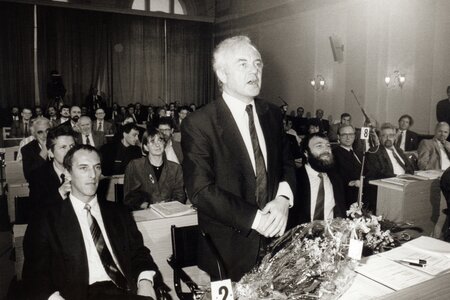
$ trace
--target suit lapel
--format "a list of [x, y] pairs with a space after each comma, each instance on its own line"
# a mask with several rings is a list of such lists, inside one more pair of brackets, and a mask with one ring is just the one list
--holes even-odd
[[238, 158], [242, 163], [242, 169], [246, 174], [246, 178], [254, 178], [255, 176], [249, 155], [246, 147], [236, 123], [228, 107], [222, 97], [217, 100], [217, 122], [219, 130], [219, 139], [222, 141], [227, 141], [223, 145], [228, 148], [233, 155], [230, 156]]
[[393, 166], [390, 159], [386, 149], [383, 146], [382, 151], [382, 153], [383, 159], [393, 174]]

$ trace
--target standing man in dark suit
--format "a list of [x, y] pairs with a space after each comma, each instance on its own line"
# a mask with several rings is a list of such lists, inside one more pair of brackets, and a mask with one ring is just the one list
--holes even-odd
[[447, 89], [447, 99], [440, 100], [437, 104], [436, 109], [436, 114], [438, 122], [445, 122], [450, 125], [450, 86], [448, 86]]
[[401, 149], [395, 146], [396, 133], [396, 129], [391, 123], [383, 123], [380, 129], [380, 145], [377, 151], [373, 153], [371, 152], [367, 153], [367, 170], [366, 177], [368, 180], [385, 178], [394, 177], [398, 175], [409, 174], [414, 174], [414, 166]]
[[414, 123], [413, 119], [410, 115], [406, 114], [400, 117], [398, 121], [399, 125], [399, 130], [397, 133], [396, 146], [405, 151], [414, 151], [418, 149], [419, 141], [418, 134], [410, 130], [410, 128]]
[[[51, 207], [29, 225], [24, 238], [24, 251], [25, 259], [23, 273], [23, 278], [30, 299], [75, 299], [156, 299], [152, 282], [156, 284], [159, 276], [158, 269], [153, 260], [148, 249], [144, 246], [142, 236], [130, 214], [123, 208], [113, 203], [98, 200], [96, 193], [101, 173], [100, 155], [94, 147], [87, 145], [76, 145], [66, 155], [63, 162], [71, 181], [71, 192], [68, 198], [57, 205]], [[136, 295], [146, 296], [151, 298], [141, 297]]]
[[21, 116], [20, 120], [17, 122], [13, 122], [12, 125], [10, 133], [10, 137], [20, 138], [23, 137], [27, 137], [31, 135], [31, 128], [32, 124], [31, 120], [32, 116], [32, 112], [30, 108], [24, 108], [22, 109]]
[[66, 154], [75, 144], [74, 133], [69, 127], [61, 126], [52, 129], [48, 132], [46, 145], [48, 150], [48, 155], [51, 160], [47, 162], [37, 169], [32, 172], [29, 180], [30, 198], [33, 214], [42, 211], [49, 206], [56, 204], [62, 201], [66, 198], [68, 192], [70, 192], [71, 186], [65, 169], [63, 165], [63, 161]]
[[297, 192], [294, 205], [289, 212], [288, 229], [300, 224], [310, 222], [314, 220], [325, 220], [336, 217], [345, 217], [345, 213], [349, 206], [346, 202], [343, 183], [339, 175], [334, 168], [334, 160], [333, 155], [328, 137], [323, 133], [319, 132], [307, 136], [303, 142], [303, 146], [306, 162], [302, 167], [296, 170], [297, 182]]
[[48, 161], [48, 153], [46, 145], [47, 138], [47, 134], [50, 127], [50, 123], [48, 119], [44, 118], [37, 118], [33, 123], [33, 134], [35, 139], [27, 144], [23, 147], [21, 149], [23, 168], [25, 179], [29, 182], [31, 177], [31, 173], [43, 165]]
[[[236, 36], [222, 41], [215, 50], [213, 66], [223, 92], [222, 97], [196, 111], [183, 121], [181, 141], [184, 155], [183, 168], [185, 183], [189, 197], [198, 210], [198, 220], [200, 229], [209, 235], [223, 263], [227, 278], [237, 281], [256, 264], [262, 248], [270, 237], [283, 235], [286, 227], [288, 212], [295, 188], [295, 176], [294, 165], [283, 130], [281, 113], [278, 107], [255, 98], [260, 93], [263, 65], [260, 53], [246, 36]], [[219, 276], [215, 257], [202, 238], [200, 238], [199, 252], [199, 267], [209, 273], [213, 280], [218, 280]]]

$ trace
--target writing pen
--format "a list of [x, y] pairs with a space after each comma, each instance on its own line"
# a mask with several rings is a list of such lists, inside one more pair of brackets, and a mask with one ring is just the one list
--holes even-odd
[[427, 263], [427, 261], [423, 259], [401, 259], [400, 262], [404, 263], [408, 263], [410, 265], [420, 267], [425, 267]]

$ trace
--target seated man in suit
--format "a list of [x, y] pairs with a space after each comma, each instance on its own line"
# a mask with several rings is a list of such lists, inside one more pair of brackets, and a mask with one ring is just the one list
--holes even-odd
[[142, 144], [143, 152], [147, 154], [147, 157], [139, 158], [131, 161], [126, 168], [124, 179], [124, 203], [133, 210], [144, 209], [148, 208], [150, 204], [162, 202], [177, 201], [184, 203], [185, 199], [183, 176], [182, 168], [179, 164], [166, 159], [164, 151], [165, 145], [165, 141], [161, 133], [156, 129], [151, 126], [144, 134]]
[[172, 118], [168, 117], [164, 117], [159, 120], [158, 130], [162, 133], [166, 143], [165, 149], [165, 153], [167, 158], [167, 160], [182, 164], [183, 158], [183, 154], [180, 142], [174, 141], [173, 136], [174, 131]]
[[419, 145], [418, 150], [418, 168], [421, 170], [446, 170], [450, 165], [450, 143], [447, 139], [449, 135], [449, 124], [445, 122], [441, 122], [436, 125], [435, 130], [435, 135], [432, 139], [426, 140], [422, 140]]
[[22, 109], [21, 116], [22, 116], [19, 121], [15, 122], [12, 123], [10, 134], [10, 137], [15, 138], [20, 138], [27, 137], [31, 135], [31, 124], [32, 112], [30, 108], [24, 108]]
[[139, 139], [139, 127], [133, 123], [124, 124], [121, 130], [122, 134], [121, 139], [115, 142], [103, 145], [101, 149], [102, 157], [102, 165], [103, 175], [108, 176], [124, 174], [126, 167], [131, 160], [142, 157], [141, 147], [137, 146]]
[[367, 165], [366, 163], [367, 170], [366, 177], [368, 180], [385, 178], [394, 177], [398, 175], [402, 175], [406, 173], [410, 174], [414, 174], [414, 167], [412, 163], [400, 148], [395, 147], [396, 129], [391, 123], [383, 123], [380, 129], [380, 144], [378, 148], [375, 152], [367, 152]]
[[400, 117], [398, 121], [399, 125], [399, 130], [397, 133], [396, 146], [405, 151], [414, 151], [418, 149], [419, 138], [417, 133], [409, 129], [414, 123], [413, 119], [410, 115], [406, 114]]
[[330, 142], [334, 142], [338, 141], [338, 131], [340, 127], [347, 125], [351, 125], [351, 115], [348, 113], [342, 113], [340, 119], [340, 123], [330, 125], [330, 129], [329, 130], [328, 135]]
[[307, 134], [308, 120], [307, 118], [303, 117], [304, 112], [304, 108], [300, 106], [300, 107], [297, 108], [297, 113], [295, 117], [293, 119], [293, 126], [297, 133], [297, 135], [302, 135], [302, 136]]
[[30, 299], [73, 299], [77, 300], [92, 299], [156, 299], [153, 283], [159, 284], [158, 269], [152, 258], [148, 249], [144, 246], [142, 237], [131, 215], [122, 207], [110, 202], [98, 200], [96, 192], [101, 173], [100, 154], [95, 148], [89, 145], [76, 145], [65, 155], [64, 165], [70, 179], [71, 191], [68, 198], [51, 207], [29, 224], [24, 239], [24, 257], [23, 279]]
[[48, 150], [48, 155], [51, 160], [43, 164], [43, 165], [32, 172], [29, 180], [30, 198], [33, 213], [37, 213], [47, 207], [58, 203], [62, 201], [66, 198], [67, 194], [70, 190], [71, 185], [63, 165], [63, 161], [66, 154], [75, 144], [75, 133], [69, 128], [64, 126], [60, 126], [52, 129], [48, 132], [46, 146]]
[[29, 183], [31, 176], [32, 172], [44, 164], [48, 161], [48, 153], [46, 145], [47, 133], [50, 127], [50, 123], [48, 119], [44, 118], [37, 118], [33, 123], [32, 129], [33, 135], [35, 139], [27, 144], [21, 148], [21, 152], [23, 165], [23, 170], [25, 178]]
[[81, 144], [85, 144], [93, 146], [99, 149], [105, 144], [105, 137], [103, 133], [102, 132], [92, 131], [92, 122], [89, 116], [84, 116], [80, 117], [77, 125], [79, 129], [79, 133], [76, 138], [77, 143]]
[[328, 138], [324, 133], [315, 133], [305, 137], [302, 143], [306, 160], [304, 165], [300, 168], [296, 169], [297, 185], [297, 192], [293, 207], [289, 210], [288, 225], [288, 229], [297, 225], [315, 220], [324, 220], [336, 217], [345, 217], [345, 213], [349, 206], [346, 203], [343, 183], [339, 175], [334, 168], [334, 158]]
[[[70, 106], [66, 105], [62, 105], [59, 110], [59, 112], [60, 118], [53, 121], [53, 125], [56, 126], [60, 125], [70, 120]], [[81, 111], [80, 112], [81, 114]]]
[[328, 133], [330, 125], [328, 120], [327, 119], [323, 119], [324, 111], [321, 109], [317, 109], [316, 112], [316, 119], [319, 121], [320, 125], [320, 130], [326, 134]]
[[115, 126], [110, 122], [105, 120], [105, 112], [103, 108], [98, 108], [95, 112], [95, 120], [93, 123], [93, 132], [99, 132], [104, 134], [105, 135], [114, 135], [115, 133]]

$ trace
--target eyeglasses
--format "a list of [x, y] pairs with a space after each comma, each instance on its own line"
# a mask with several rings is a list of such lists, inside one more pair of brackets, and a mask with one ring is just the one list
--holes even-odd
[[41, 134], [48, 133], [49, 129], [45, 130], [46, 131], [41, 130], [37, 131], [37, 134]]
[[340, 136], [345, 137], [354, 137], [355, 135], [355, 133], [343, 133], [345, 134], [340, 134]]

